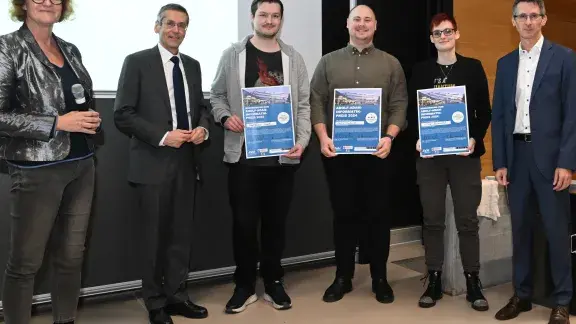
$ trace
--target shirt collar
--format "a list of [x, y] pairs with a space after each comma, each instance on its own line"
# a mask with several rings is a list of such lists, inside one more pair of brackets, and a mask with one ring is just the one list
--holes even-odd
[[361, 52], [355, 47], [350, 43], [348, 43], [347, 48], [352, 54], [361, 54], [365, 55], [371, 53], [373, 50], [375, 48], [373, 43], [372, 43]]
[[520, 42], [519, 47], [519, 54], [523, 56], [524, 52], [529, 53], [540, 53], [543, 46], [544, 38], [544, 37], [542, 34], [540, 38], [538, 41], [529, 52], [522, 49], [522, 46]]
[[[175, 56], [159, 43], [158, 46], [162, 61], [163, 64], [165, 64], [174, 56]], [[181, 60], [181, 57], [179, 52], [176, 56]]]

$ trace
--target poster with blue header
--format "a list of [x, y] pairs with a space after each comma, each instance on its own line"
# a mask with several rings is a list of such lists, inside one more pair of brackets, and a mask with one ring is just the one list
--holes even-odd
[[469, 153], [469, 129], [467, 107], [466, 86], [451, 87], [417, 90], [419, 136], [421, 144], [421, 151], [420, 156], [427, 157], [442, 155], [453, 155], [463, 153]]
[[291, 89], [290, 85], [277, 86], [244, 88], [241, 89], [242, 97], [242, 108], [244, 127], [246, 158], [249, 159], [285, 155], [292, 149], [295, 144], [294, 126], [293, 119], [291, 93]]
[[382, 88], [351, 88], [349, 89], [334, 89], [334, 96], [332, 134], [332, 138], [335, 148], [336, 154], [371, 154], [375, 152], [381, 136], [381, 108]]

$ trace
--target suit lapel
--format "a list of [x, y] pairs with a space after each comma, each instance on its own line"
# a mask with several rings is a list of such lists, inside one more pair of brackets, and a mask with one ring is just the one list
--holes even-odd
[[535, 93], [540, 85], [548, 65], [550, 61], [553, 56], [554, 52], [552, 49], [552, 44], [545, 39], [542, 48], [536, 72], [532, 90], [531, 97], [532, 98], [534, 97]]
[[58, 45], [65, 59], [69, 64], [73, 71], [76, 75], [80, 83], [88, 94], [91, 96], [92, 81], [89, 75], [85, 69], [81, 61], [81, 58], [77, 56], [70, 46], [69, 46], [63, 41], [57, 37], [55, 37]]
[[[186, 80], [188, 87], [189, 98], [190, 116], [190, 120], [193, 121], [194, 119], [195, 106], [196, 105], [192, 104], [196, 102], [194, 87], [194, 83], [193, 82], [194, 78], [193, 76], [195, 72], [193, 68], [192, 64], [184, 55], [180, 55], [182, 59], [182, 63], [184, 67], [184, 71]], [[190, 125], [191, 129], [194, 126]]]
[[25, 23], [20, 27], [19, 32], [33, 53], [35, 57], [39, 59], [40, 61], [49, 68], [52, 69], [52, 66], [47, 57], [42, 50], [36, 41], [34, 37], [29, 29]]
[[151, 53], [150, 66], [151, 72], [158, 83], [157, 88], [163, 100], [168, 113], [170, 117], [172, 116], [169, 95], [168, 90], [162, 59], [159, 51], [158, 46], [156, 46], [150, 49]]
[[512, 63], [509, 68], [513, 70], [508, 74], [513, 77], [511, 78], [510, 83], [512, 86], [512, 91], [513, 95], [511, 96], [512, 104], [512, 108], [513, 106], [515, 111], [517, 109], [516, 105], [517, 83], [518, 76], [519, 60], [519, 54], [518, 49], [513, 52], [512, 57]]

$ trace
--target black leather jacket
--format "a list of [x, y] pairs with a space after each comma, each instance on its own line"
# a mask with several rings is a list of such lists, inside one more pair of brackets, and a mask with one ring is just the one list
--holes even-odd
[[[68, 132], [60, 131], [55, 131], [56, 116], [66, 114], [64, 94], [59, 76], [38, 44], [25, 23], [19, 30], [6, 35], [0, 36], [0, 159], [19, 161], [57, 161], [66, 158], [70, 149], [70, 138]], [[93, 110], [93, 96], [92, 81], [81, 60], [81, 55], [76, 46], [54, 36], [64, 57], [69, 63], [85, 90], [85, 97]], [[89, 148], [94, 150], [94, 143], [90, 136], [87, 136]]]

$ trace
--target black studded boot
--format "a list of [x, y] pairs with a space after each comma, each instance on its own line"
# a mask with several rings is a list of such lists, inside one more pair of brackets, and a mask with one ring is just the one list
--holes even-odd
[[423, 308], [428, 308], [432, 307], [436, 305], [436, 301], [443, 297], [442, 284], [441, 277], [443, 272], [439, 271], [429, 271], [427, 275], [421, 280], [428, 281], [428, 286], [426, 290], [419, 300], [419, 306]]
[[466, 280], [467, 292], [467, 301], [471, 303], [472, 308], [478, 311], [486, 311], [489, 309], [489, 305], [487, 301], [482, 292], [482, 286], [479, 277], [478, 272], [464, 272]]

